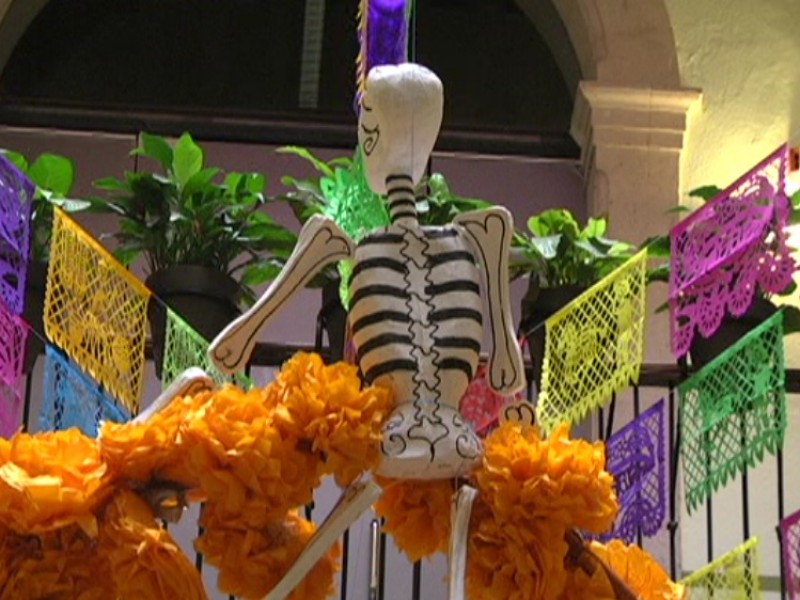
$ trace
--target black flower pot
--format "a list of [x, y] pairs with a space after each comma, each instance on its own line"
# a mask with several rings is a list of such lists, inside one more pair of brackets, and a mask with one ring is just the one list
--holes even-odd
[[[242, 297], [242, 288], [235, 280], [225, 273], [205, 267], [180, 265], [150, 274], [145, 283], [156, 297], [164, 302], [210, 343], [221, 330], [240, 314], [239, 303]], [[153, 357], [157, 376], [160, 380], [166, 327], [166, 311], [159, 301], [151, 297], [148, 307], [148, 317], [151, 329]]]
[[329, 345], [329, 362], [333, 363], [343, 359], [346, 334], [347, 313], [341, 302], [340, 289], [340, 281], [338, 277], [329, 281], [322, 289], [322, 304], [319, 316], [320, 324], [325, 331]]
[[773, 303], [762, 297], [758, 297], [747, 311], [741, 317], [725, 316], [718, 330], [708, 338], [704, 338], [699, 332], [695, 332], [689, 351], [689, 356], [693, 368], [698, 369], [714, 360], [715, 358], [757, 326], [774, 314], [778, 309]]
[[541, 389], [542, 362], [544, 357], [545, 339], [545, 331], [544, 322], [550, 317], [584, 292], [588, 288], [581, 286], [568, 286], [540, 289], [532, 283], [522, 301], [520, 331], [525, 334], [532, 365], [532, 381], [537, 385], [537, 390]]
[[44, 334], [43, 316], [48, 264], [44, 262], [33, 262], [28, 266], [23, 317], [32, 330], [29, 334], [27, 339], [23, 369], [25, 374], [31, 373], [39, 356], [44, 353], [44, 342], [42, 338]]

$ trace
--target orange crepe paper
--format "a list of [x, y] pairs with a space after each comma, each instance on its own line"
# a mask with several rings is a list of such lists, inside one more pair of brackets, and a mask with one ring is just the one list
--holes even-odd
[[[287, 514], [283, 520], [271, 524], [261, 529], [231, 527], [229, 523], [219, 520], [213, 504], [205, 504], [200, 522], [204, 529], [203, 533], [195, 542], [196, 549], [203, 554], [208, 562], [219, 569], [218, 586], [221, 591], [245, 599], [261, 599], [276, 585], [302, 552], [315, 530], [314, 524], [300, 517], [294, 511]], [[340, 549], [337, 543], [313, 568], [293, 592], [288, 596], [288, 600], [323, 600], [334, 592], [334, 576], [338, 569]]]
[[111, 475], [94, 440], [86, 437], [76, 428], [63, 431], [38, 433], [33, 435], [20, 433], [0, 443], [0, 454], [4, 462], [0, 466], [0, 525], [25, 535], [51, 531], [73, 524], [78, 524], [90, 535], [97, 535], [97, 525], [94, 511], [112, 494]]
[[451, 513], [454, 490], [454, 482], [450, 480], [426, 481], [410, 481], [383, 479], [378, 481], [385, 490], [374, 507], [377, 515], [385, 518], [384, 531], [393, 536], [398, 547], [406, 554], [410, 561], [414, 562], [437, 552], [447, 552], [451, 531]]
[[135, 494], [129, 491], [120, 491], [106, 509], [101, 529], [99, 553], [108, 561], [117, 584], [118, 597], [127, 600], [150, 600], [155, 599], [208, 600], [199, 572], [165, 529], [156, 523], [151, 507]]
[[557, 426], [549, 438], [542, 439], [537, 428], [506, 421], [485, 440], [485, 454], [481, 465], [473, 476], [483, 498], [499, 522], [510, 522], [522, 527], [543, 519], [559, 522], [565, 530], [573, 527], [599, 534], [611, 529], [619, 507], [613, 487], [613, 478], [605, 469], [605, 448], [602, 442], [592, 443], [578, 439], [570, 439], [567, 425]]
[[473, 508], [468, 544], [467, 587], [469, 600], [552, 600], [560, 594], [566, 582], [566, 573], [563, 566], [564, 557], [567, 552], [567, 545], [563, 538], [563, 527], [556, 521], [541, 519], [529, 523], [522, 527], [509, 522], [500, 522], [493, 515], [491, 509], [479, 500]]
[[117, 597], [115, 580], [109, 564], [97, 551], [97, 542], [77, 525], [69, 525], [52, 532], [44, 533], [37, 536], [23, 536], [7, 531], [0, 534], [0, 600], [107, 600]]
[[[197, 543], [198, 550], [209, 553], [209, 561], [221, 566], [220, 584], [242, 597], [261, 597], [280, 579], [313, 534], [314, 526], [290, 511], [311, 501], [323, 475], [333, 475], [340, 484], [349, 484], [378, 463], [381, 425], [392, 407], [388, 391], [373, 387], [362, 388], [354, 367], [341, 364], [326, 367], [318, 355], [300, 353], [285, 364], [274, 383], [246, 392], [231, 384], [190, 397], [176, 398], [144, 423], [105, 423], [96, 441], [75, 430], [29, 435], [20, 432], [10, 440], [0, 440], [0, 532], [3, 536], [0, 599], [37, 600], [42, 598], [96, 600], [116, 598], [165, 600], [206, 598], [197, 571], [166, 531], [157, 524], [152, 507], [132, 490], [178, 484], [190, 499], [207, 501], [203, 519], [209, 529]], [[333, 576], [337, 568], [338, 548], [333, 548], [291, 596], [294, 600], [324, 598], [333, 588]], [[19, 574], [36, 573], [39, 584], [26, 580]]]
[[275, 408], [275, 425], [282, 433], [306, 444], [323, 459], [321, 475], [333, 474], [339, 485], [346, 486], [356, 480], [362, 473], [375, 467], [379, 461], [380, 427], [391, 410], [392, 401], [388, 390], [375, 386], [366, 387], [362, 390], [356, 367], [342, 362], [327, 367], [318, 355], [301, 353], [285, 364], [273, 385], [267, 388], [269, 404]]
[[[649, 553], [634, 545], [629, 546], [618, 540], [613, 540], [607, 544], [591, 542], [590, 549], [619, 576], [641, 600], [685, 600], [687, 592], [685, 587], [670, 580], [668, 575]], [[599, 600], [616, 600], [611, 585], [603, 569], [597, 568], [591, 577], [580, 568], [569, 572], [567, 587], [559, 600], [584, 600], [588, 598]]]

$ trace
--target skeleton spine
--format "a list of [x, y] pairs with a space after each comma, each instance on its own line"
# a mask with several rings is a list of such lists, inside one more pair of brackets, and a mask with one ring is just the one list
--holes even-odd
[[391, 222], [394, 223], [417, 223], [416, 202], [412, 178], [408, 175], [391, 175], [386, 178], [387, 193]]

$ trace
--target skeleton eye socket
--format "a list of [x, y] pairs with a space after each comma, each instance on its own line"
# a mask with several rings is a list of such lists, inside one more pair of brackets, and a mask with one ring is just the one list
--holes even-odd
[[380, 138], [380, 128], [377, 124], [372, 128], [368, 127], [367, 125], [362, 123], [360, 126], [364, 136], [362, 144], [363, 150], [366, 156], [371, 155], [375, 148]]

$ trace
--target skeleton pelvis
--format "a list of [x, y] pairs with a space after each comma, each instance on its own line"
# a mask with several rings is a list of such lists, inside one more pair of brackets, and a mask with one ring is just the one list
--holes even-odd
[[400, 479], [446, 479], [458, 477], [468, 474], [481, 458], [483, 449], [482, 444], [470, 425], [453, 407], [428, 400], [417, 400], [398, 405], [384, 425], [381, 449], [383, 457], [376, 473], [382, 476]]

